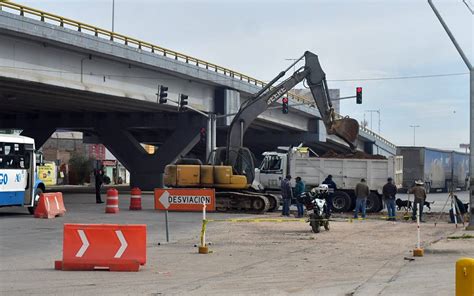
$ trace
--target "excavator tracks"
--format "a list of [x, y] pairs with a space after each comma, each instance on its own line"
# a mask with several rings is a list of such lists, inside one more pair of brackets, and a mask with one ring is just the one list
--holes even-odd
[[265, 213], [269, 211], [274, 211], [278, 209], [280, 202], [279, 198], [274, 195], [248, 191], [216, 191], [216, 209], [219, 211], [230, 211], [245, 212], [252, 213], [261, 214]]

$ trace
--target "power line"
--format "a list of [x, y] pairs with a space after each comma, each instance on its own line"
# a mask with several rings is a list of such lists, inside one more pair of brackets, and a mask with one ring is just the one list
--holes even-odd
[[[179, 78], [160, 77], [146, 76], [139, 76], [121, 75], [106, 73], [101, 73], [83, 72], [85, 73], [70, 71], [66, 71], [46, 69], [30, 68], [26, 67], [4, 66], [0, 66], [0, 68], [20, 70], [27, 70], [31, 71], [44, 72], [64, 74], [72, 74], [94, 76], [102, 76], [111, 77], [126, 78], [149, 79], [176, 80], [183, 80]], [[340, 82], [363, 81], [393, 80], [408, 79], [433, 78], [439, 77], [460, 76], [465, 75], [469, 75], [469, 73], [458, 73], [436, 74], [426, 75], [406, 76], [384, 77], [362, 78], [336, 79], [329, 79], [326, 81], [335, 82]], [[225, 79], [221, 79], [224, 81]]]
[[399, 76], [391, 77], [369, 78], [361, 78], [339, 79], [329, 79], [326, 81], [337, 82], [342, 82], [363, 81], [371, 81], [388, 80], [392, 80], [413, 79], [428, 78], [443, 77], [454, 76], [469, 75], [469, 73], [465, 72], [467, 73], [460, 73], [438, 74], [425, 75], [407, 76]]

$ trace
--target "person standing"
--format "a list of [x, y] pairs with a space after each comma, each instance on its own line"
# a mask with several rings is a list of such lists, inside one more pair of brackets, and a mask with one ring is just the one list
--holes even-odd
[[104, 177], [104, 173], [103, 166], [99, 167], [101, 168], [95, 169], [94, 168], [95, 185], [96, 199], [96, 203], [100, 204], [104, 202], [102, 200], [101, 197], [101, 188], [103, 181]]
[[360, 182], [355, 186], [356, 205], [354, 214], [354, 218], [358, 219], [358, 212], [360, 211], [362, 215], [362, 218], [366, 219], [366, 204], [370, 191], [365, 179], [363, 177]]
[[289, 216], [290, 213], [289, 208], [290, 210], [291, 201], [293, 197], [293, 192], [292, 190], [290, 180], [291, 182], [291, 175], [287, 175], [286, 178], [281, 181], [281, 193], [283, 201], [282, 216]]
[[305, 184], [302, 180], [301, 177], [297, 176], [295, 180], [296, 180], [295, 191], [296, 200], [297, 210], [297, 216], [295, 217], [299, 218], [303, 217], [304, 211], [304, 206], [302, 200], [300, 199], [300, 195], [304, 193], [305, 189]]
[[334, 193], [337, 189], [337, 185], [336, 184], [332, 179], [332, 175], [328, 175], [326, 179], [324, 180], [322, 184], [324, 184], [328, 185], [328, 194], [326, 200], [327, 208], [326, 206], [327, 212], [327, 214], [330, 215], [333, 210], [333, 199]]
[[396, 220], [395, 199], [397, 191], [397, 187], [393, 184], [393, 180], [392, 178], [388, 178], [386, 183], [383, 187], [383, 195], [385, 203], [387, 206], [388, 215], [388, 219], [386, 219], [390, 221], [394, 221]]
[[421, 223], [422, 222], [424, 222], [423, 217], [422, 218], [424, 203], [426, 199], [426, 191], [424, 187], [424, 182], [421, 180], [417, 180], [415, 181], [415, 185], [412, 189], [411, 187], [410, 193], [413, 193], [414, 197], [414, 201], [412, 219], [414, 221], [416, 221], [416, 216], [418, 205], [420, 208], [420, 212], [419, 214]]

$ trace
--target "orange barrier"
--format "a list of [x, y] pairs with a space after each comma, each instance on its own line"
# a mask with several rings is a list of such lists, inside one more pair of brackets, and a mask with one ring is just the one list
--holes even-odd
[[131, 190], [131, 194], [130, 205], [129, 210], [142, 210], [141, 199], [141, 190], [138, 188], [134, 188], [132, 189]]
[[55, 192], [53, 193], [43, 193], [38, 200], [38, 204], [35, 210], [34, 215], [35, 218], [45, 218], [49, 219], [54, 218], [57, 216], [64, 216], [66, 210], [63, 201], [62, 192]]
[[200, 189], [182, 188], [178, 189], [170, 188], [165, 189], [157, 188], [154, 191], [155, 210], [183, 211], [202, 211], [204, 202], [206, 205], [206, 211], [215, 211], [215, 193], [214, 189]]
[[112, 213], [114, 214], [119, 212], [119, 208], [118, 206], [119, 202], [118, 197], [118, 192], [116, 189], [112, 188], [111, 188], [107, 190], [106, 208], [105, 213]]
[[61, 261], [55, 261], [55, 269], [60, 270], [99, 270], [122, 271], [138, 271], [140, 265], [146, 265], [146, 225], [128, 225], [106, 224], [64, 224], [63, 253], [63, 257]]

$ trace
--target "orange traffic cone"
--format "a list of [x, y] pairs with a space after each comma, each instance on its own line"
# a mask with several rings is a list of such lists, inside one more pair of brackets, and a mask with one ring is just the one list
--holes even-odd
[[119, 208], [118, 206], [119, 202], [118, 197], [118, 192], [116, 189], [112, 188], [111, 188], [107, 190], [107, 194], [106, 207], [105, 213], [114, 213], [114, 214], [119, 212]]
[[129, 210], [142, 210], [141, 199], [141, 190], [138, 188], [134, 188], [132, 189], [131, 190], [131, 194], [130, 205]]

